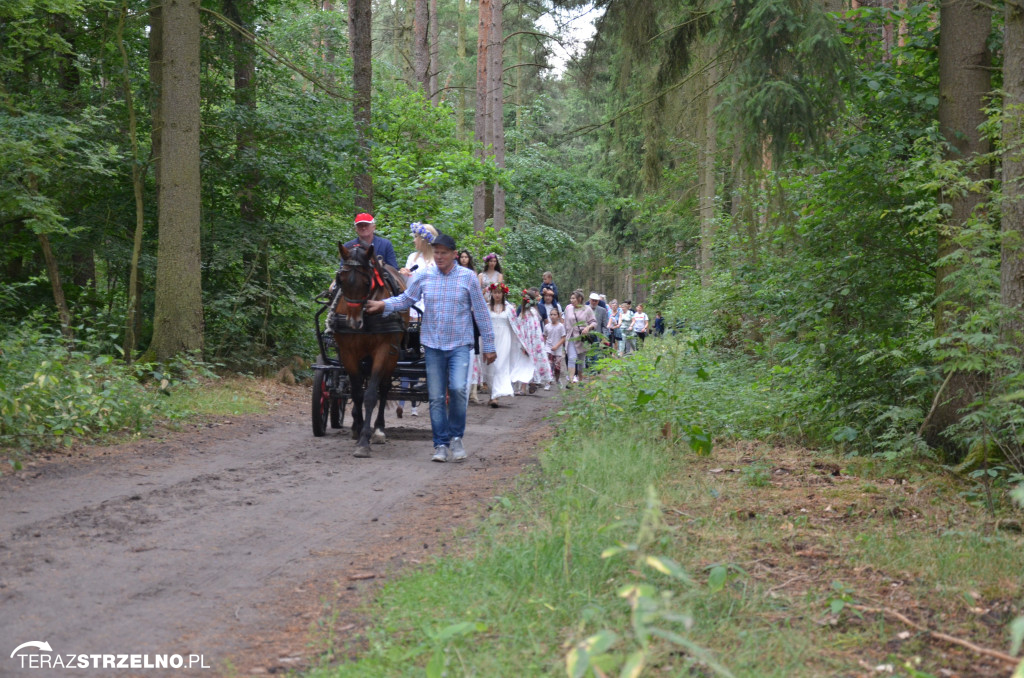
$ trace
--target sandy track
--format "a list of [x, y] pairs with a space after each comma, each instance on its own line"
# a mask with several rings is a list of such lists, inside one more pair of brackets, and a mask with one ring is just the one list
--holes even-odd
[[373, 448], [373, 459], [355, 459], [347, 432], [333, 430], [320, 440], [311, 435], [308, 389], [296, 388], [277, 393], [278, 405], [270, 416], [237, 418], [112, 448], [89, 448], [79, 456], [40, 463], [17, 475], [0, 478], [0, 675], [68, 675], [67, 671], [21, 668], [22, 659], [9, 654], [26, 641], [48, 641], [55, 654], [200, 654], [209, 669], [189, 671], [73, 670], [70, 675], [260, 675], [309, 665], [318, 649], [310, 626], [329, 612], [339, 614], [335, 625], [342, 635], [356, 633], [362, 621], [351, 613], [368, 588], [405, 566], [413, 566], [449, 545], [453, 526], [469, 522], [537, 455], [536, 442], [546, 434], [543, 418], [557, 401], [542, 390], [499, 410], [471, 405], [466, 440], [471, 456], [465, 464], [432, 464], [428, 417], [390, 419], [390, 442]]

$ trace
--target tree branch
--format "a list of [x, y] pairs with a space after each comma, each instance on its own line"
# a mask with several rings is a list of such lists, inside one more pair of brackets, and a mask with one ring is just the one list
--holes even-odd
[[528, 66], [536, 66], [540, 68], [553, 68], [549, 64], [545, 64], [532, 62], [525, 62], [527, 63], [522, 63], [508, 66], [503, 69], [503, 73], [506, 71], [521, 67]]
[[324, 83], [318, 77], [279, 54], [275, 48], [261, 41], [253, 34], [241, 26], [216, 11], [200, 6], [201, 11], [207, 12], [233, 29], [265, 53], [272, 59], [297, 73], [321, 89], [330, 96], [352, 102], [353, 98], [345, 95]]
[[966, 640], [937, 631], [932, 630], [911, 620], [900, 612], [886, 608], [879, 608], [847, 603], [847, 607], [867, 613], [878, 613], [895, 619], [916, 630], [924, 632], [937, 639], [961, 646], [980, 654], [996, 658], [1013, 666], [1017, 665], [1019, 659], [1000, 651], [979, 646]]
[[[723, 52], [710, 61], [700, 69], [691, 73], [681, 80], [643, 102], [627, 108], [602, 122], [584, 126], [571, 131], [556, 143], [568, 141], [608, 125], [625, 116], [642, 109], [669, 93], [680, 88], [694, 78], [702, 75], [726, 55], [735, 48]], [[717, 81], [703, 91], [718, 85]]]

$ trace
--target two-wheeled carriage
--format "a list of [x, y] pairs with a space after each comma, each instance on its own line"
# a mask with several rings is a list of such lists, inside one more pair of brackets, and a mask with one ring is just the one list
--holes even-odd
[[[314, 323], [319, 354], [317, 363], [313, 365], [312, 410], [313, 436], [320, 437], [326, 434], [328, 428], [342, 429], [346, 406], [353, 397], [352, 382], [341, 361], [340, 350], [334, 336], [334, 332], [354, 332], [348, 328], [346, 315], [331, 314], [326, 327], [322, 317], [332, 309], [332, 297], [325, 292], [314, 299], [321, 305], [314, 317]], [[412, 320], [404, 327], [397, 365], [386, 388], [383, 383], [378, 386], [378, 397], [383, 400], [427, 401], [426, 382], [426, 371], [422, 349], [419, 342], [419, 320]], [[362, 370], [368, 374], [371, 366], [369, 359], [364, 359], [359, 363]]]

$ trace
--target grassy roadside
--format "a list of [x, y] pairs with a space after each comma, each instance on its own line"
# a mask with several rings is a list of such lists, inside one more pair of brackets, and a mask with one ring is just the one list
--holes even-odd
[[745, 676], [948, 675], [1005, 676], [1013, 670], [1010, 661], [930, 635], [929, 629], [1005, 654], [1010, 650], [1010, 622], [1024, 610], [1024, 542], [1020, 515], [997, 488], [994, 514], [977, 501], [979, 488], [936, 468], [918, 464], [895, 467], [873, 460], [818, 453], [782, 443], [725, 443], [707, 452], [707, 434], [726, 422], [736, 437], [773, 428], [772, 423], [795, 417], [794, 394], [765, 398], [771, 389], [754, 371], [736, 363], [712, 365], [677, 347], [669, 354], [652, 345], [644, 357], [608, 366], [608, 377], [573, 392], [557, 437], [551, 441], [537, 470], [500, 499], [478, 530], [464, 538], [459, 556], [443, 558], [385, 587], [366, 613], [376, 624], [333, 654], [350, 660], [311, 672], [316, 678], [357, 676], [726, 675]]
[[[0, 473], [19, 469], [23, 461], [30, 460], [39, 453], [91, 444], [115, 444], [158, 428], [175, 429], [187, 424], [208, 419], [263, 413], [270, 409], [277, 383], [269, 380], [240, 376], [216, 378], [211, 374], [197, 375], [162, 386], [158, 381], [135, 381], [117, 386], [116, 391], [94, 388], [85, 382], [96, 379], [65, 380], [52, 377], [43, 382], [42, 387], [51, 390], [44, 398], [34, 393], [35, 405], [46, 413], [35, 418], [36, 423], [32, 430], [18, 429], [20, 434], [0, 441]], [[20, 444], [16, 447], [2, 444], [14, 440]]]

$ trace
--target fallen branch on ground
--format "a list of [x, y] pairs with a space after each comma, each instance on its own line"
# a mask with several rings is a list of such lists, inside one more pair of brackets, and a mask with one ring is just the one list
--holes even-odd
[[915, 622], [901, 613], [887, 608], [879, 608], [847, 603], [846, 607], [869, 613], [879, 613], [897, 620], [912, 628], [926, 633], [937, 639], [965, 647], [976, 653], [992, 657], [1016, 666], [1020, 660], [1008, 654], [995, 650], [977, 645], [966, 640], [937, 631], [935, 631]]

